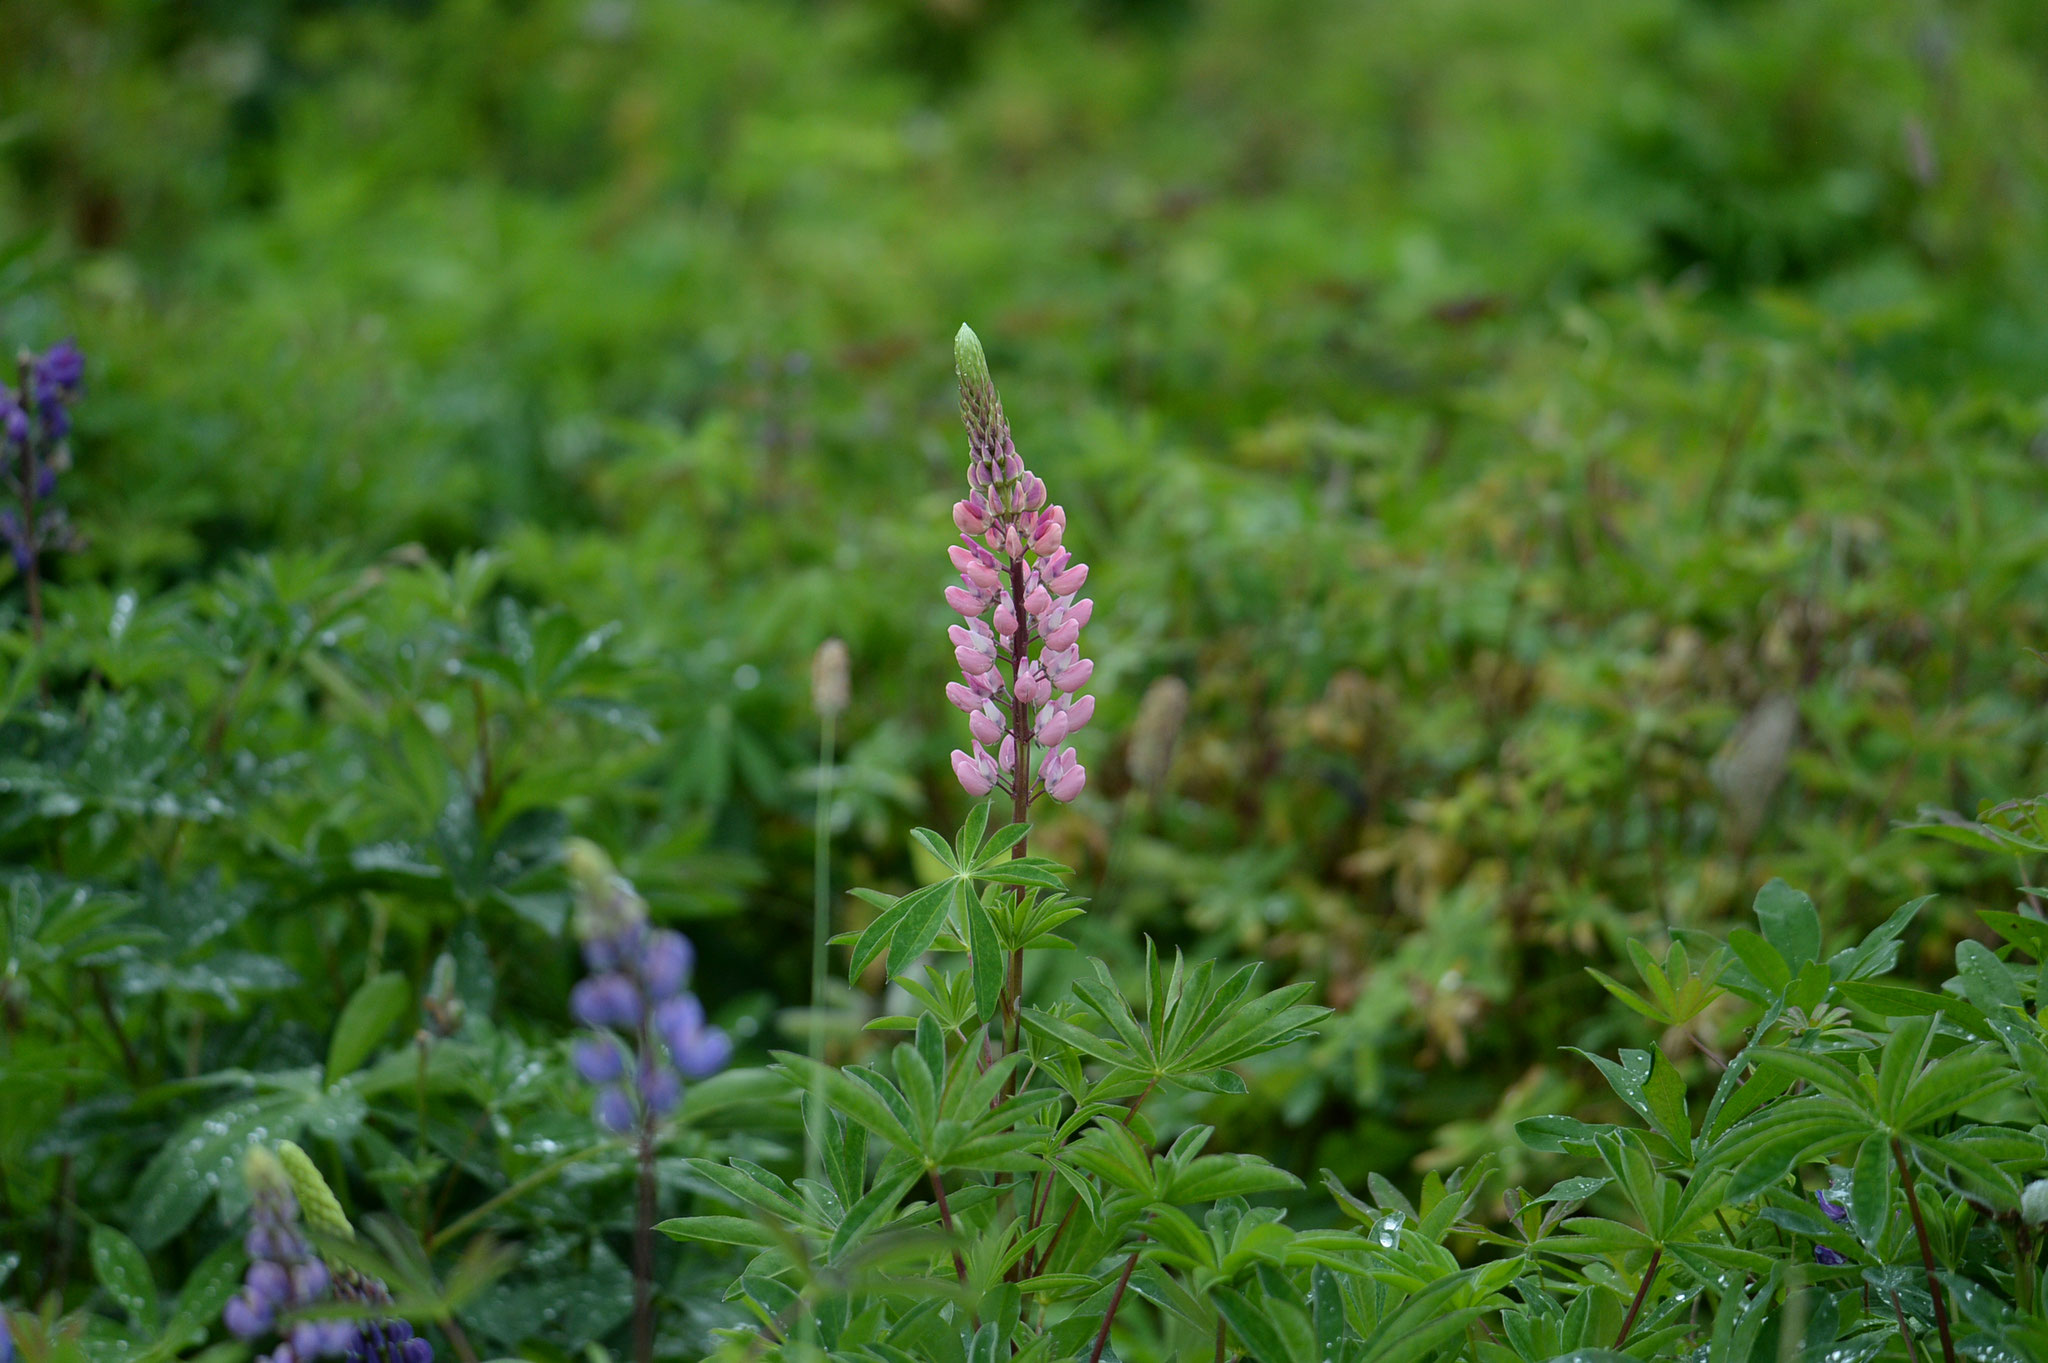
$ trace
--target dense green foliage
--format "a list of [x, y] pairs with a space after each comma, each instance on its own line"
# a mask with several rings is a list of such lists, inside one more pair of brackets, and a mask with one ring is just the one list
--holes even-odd
[[[899, 895], [938, 875], [907, 835], [967, 809], [947, 770], [944, 526], [961, 477], [946, 336], [972, 315], [1095, 569], [1098, 720], [1083, 737], [1090, 791], [1033, 832], [1093, 902], [1069, 932], [1135, 985], [1145, 943], [1307, 986], [1332, 1017], [1242, 1070], [1250, 1100], [1164, 1092], [1151, 1120], [1358, 1189], [1374, 1173], [1469, 1261], [1505, 1224], [1496, 1186], [1470, 1207], [1420, 1177], [1490, 1158], [1531, 1189], [1606, 1164], [1600, 1210], [1644, 1224], [1635, 1145], [1515, 1137], [1522, 1118], [1623, 1116], [1586, 1054], [1739, 1051], [1743, 1029], [1809, 983], [1718, 996], [1684, 1026], [1602, 988], [1688, 933], [1701, 968], [1774, 874], [1813, 892], [1832, 952], [1923, 894], [1898, 970], [1933, 986], [2033, 874], [2039, 838], [1968, 847], [1896, 832], [1895, 823], [2040, 788], [2048, 624], [2048, 18], [2032, 0], [1616, 0], [1564, 8], [1498, 0], [871, 0], [364, 0], [356, 4], [17, 0], [0, 7], [0, 341], [38, 347], [75, 334], [90, 360], [64, 493], [85, 547], [51, 560], [38, 647], [17, 574], [0, 564], [0, 1299], [154, 1323], [226, 1238], [250, 1140], [302, 1139], [350, 1208], [433, 1246], [428, 1305], [459, 1300], [482, 1349], [622, 1340], [632, 1160], [595, 1130], [568, 1062], [565, 834], [593, 838], [699, 949], [699, 988], [752, 1065], [804, 1035], [815, 747], [807, 664], [827, 635], [848, 640], [854, 674], [829, 812], [838, 877]], [[747, 1069], [692, 1089], [667, 1154], [792, 1169], [798, 1126], [779, 1079]], [[740, 1317], [715, 1257], [665, 1256], [666, 1349], [689, 1358]], [[1948, 1190], [1946, 1264], [2025, 1304], [1987, 1239], [2006, 1203]], [[1524, 1352], [1611, 1343], [1644, 1257], [1616, 1241], [1576, 1324]], [[834, 998], [834, 1058], [881, 1055], [857, 1019], [905, 1006], [873, 971]], [[1646, 1156], [1688, 1177], [1727, 1132], [1703, 1128]], [[1760, 1252], [1775, 1219], [1741, 1199], [1724, 1251]], [[1949, 1015], [1979, 1053], [2031, 1065], [2022, 1042]], [[681, 1163], [664, 1164], [667, 1211], [715, 1192]], [[1699, 1117], [1718, 1079], [1704, 1054], [1675, 1066]], [[1859, 1211], [1873, 1268], [1912, 1257]], [[484, 1248], [446, 1281], [479, 1230], [522, 1247], [511, 1267]], [[1891, 1000], [1842, 998], [1874, 1042]], [[1293, 1224], [1334, 1223], [1327, 1197], [1299, 1194]], [[95, 1291], [141, 1261], [145, 1296]]]

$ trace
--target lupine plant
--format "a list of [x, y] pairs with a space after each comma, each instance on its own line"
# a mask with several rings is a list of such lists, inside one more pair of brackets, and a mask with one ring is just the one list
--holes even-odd
[[875, 916], [859, 932], [842, 935], [855, 977], [880, 960], [920, 1010], [871, 1025], [910, 1033], [873, 1063], [840, 1070], [788, 1051], [777, 1062], [804, 1099], [808, 1139], [822, 1152], [825, 1176], [791, 1183], [759, 1164], [697, 1160], [691, 1166], [704, 1188], [751, 1215], [676, 1218], [660, 1227], [673, 1237], [742, 1246], [751, 1257], [728, 1294], [754, 1314], [754, 1325], [729, 1332], [737, 1356], [891, 1358], [1103, 1358], [1126, 1306], [1140, 1298], [1191, 1310], [1205, 1342], [1226, 1329], [1210, 1300], [1209, 1244], [1263, 1244], [1286, 1234], [1272, 1212], [1248, 1210], [1241, 1198], [1299, 1186], [1295, 1177], [1253, 1156], [1205, 1153], [1212, 1130], [1188, 1126], [1163, 1150], [1145, 1104], [1157, 1094], [1243, 1092], [1232, 1066], [1303, 1037], [1324, 1011], [1302, 1001], [1302, 986], [1259, 993], [1251, 966], [1232, 971], [1150, 953], [1134, 994], [1100, 960], [1033, 1003], [1027, 958], [1068, 946], [1059, 930], [1085, 911], [1058, 864], [1028, 854], [1029, 817], [1036, 800], [1072, 801], [1087, 779], [1068, 739], [1094, 708], [1079, 692], [1093, 671], [1077, 647], [1092, 604], [1074, 599], [1088, 573], [1063, 543], [1067, 519], [1018, 453], [976, 336], [963, 326], [955, 343], [962, 409], [969, 437], [968, 495], [954, 508], [960, 585], [946, 588], [947, 604], [967, 620], [950, 631], [964, 678], [947, 695], [968, 717], [973, 746], [952, 759], [962, 787], [979, 800], [953, 839], [922, 829], [916, 837], [944, 874], [904, 897], [857, 892]]
[[[251, 1200], [251, 1225], [244, 1242], [250, 1260], [242, 1289], [224, 1308], [224, 1320], [233, 1336], [246, 1341], [273, 1335], [280, 1341], [254, 1363], [305, 1363], [330, 1358], [355, 1363], [432, 1363], [434, 1350], [404, 1319], [377, 1312], [392, 1303], [385, 1282], [344, 1264], [331, 1268], [310, 1242], [299, 1224], [302, 1208], [308, 1224], [336, 1243], [353, 1241], [355, 1231], [311, 1159], [295, 1143], [283, 1142], [275, 1154], [261, 1146], [252, 1147], [244, 1162]], [[359, 1318], [313, 1314], [329, 1301], [361, 1307], [372, 1313]]]
[[17, 359], [17, 387], [0, 383], [0, 499], [0, 536], [23, 583], [33, 636], [39, 643], [43, 637], [42, 565], [45, 554], [73, 547], [76, 537], [61, 503], [56, 500], [57, 480], [70, 464], [71, 407], [84, 376], [85, 358], [72, 340], [58, 342], [39, 354], [24, 350]]
[[640, 1363], [654, 1358], [653, 1231], [657, 1194], [655, 1160], [663, 1124], [681, 1102], [684, 1079], [705, 1079], [726, 1067], [732, 1046], [724, 1031], [707, 1025], [701, 1002], [686, 989], [694, 959], [693, 947], [679, 931], [649, 927], [645, 903], [594, 844], [576, 839], [566, 853], [577, 896], [575, 929], [591, 974], [573, 989], [571, 1013], [597, 1034], [576, 1044], [574, 1065], [583, 1079], [598, 1086], [594, 1117], [605, 1130], [634, 1137], [637, 1167], [634, 1227], [634, 1352]]

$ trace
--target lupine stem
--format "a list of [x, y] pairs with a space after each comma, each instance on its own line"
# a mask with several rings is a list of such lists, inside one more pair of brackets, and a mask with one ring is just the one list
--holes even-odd
[[[657, 1117], [643, 1099], [640, 1116], [636, 1212], [634, 1231], [634, 1352], [636, 1363], [654, 1363], [653, 1225], [656, 1212], [655, 1142]], [[652, 1046], [651, 1030], [644, 1015], [640, 1024], [639, 1055], [648, 1055]]]
[[1089, 1363], [1098, 1363], [1105, 1348], [1115, 1319], [1139, 1255], [1139, 1250], [1133, 1249], [1124, 1265], [1090, 1354]]
[[1905, 1350], [1907, 1363], [1919, 1363], [1918, 1356], [1903, 1310], [1898, 1292], [1894, 1289], [1889, 1296], [1894, 1307], [1895, 1315]]
[[[1031, 709], [1018, 694], [1018, 682], [1027, 664], [1029, 644], [1029, 618], [1022, 605], [1024, 597], [1024, 564], [1020, 556], [1011, 560], [1009, 576], [1017, 621], [1010, 643], [1012, 668], [1011, 732], [1015, 746], [1014, 769], [1012, 773], [1012, 823], [1027, 823], [1031, 799], [1030, 785], [1032, 726]], [[1003, 994], [1006, 1051], [1013, 1051], [1017, 1048], [1022, 984], [1022, 951], [1011, 951]], [[1028, 837], [1018, 841], [1012, 849], [1013, 860], [1027, 855]], [[1016, 892], [1020, 899], [1024, 892], [1021, 886]]]
[[1615, 1346], [1617, 1350], [1626, 1344], [1660, 1266], [1662, 1246], [1658, 1245], [1654, 1249], [1645, 1270], [1643, 1278], [1620, 1329]]
[[1938, 1280], [1936, 1263], [1917, 1194], [1916, 1180], [1899, 1137], [1893, 1136], [1890, 1142], [1896, 1165], [1900, 1172], [1903, 1190], [1921, 1251], [1926, 1279], [1933, 1305], [1938, 1333], [1942, 1343], [1945, 1363], [1956, 1363], [1956, 1354], [1943, 1290]]
[[[824, 1015], [830, 929], [830, 785], [836, 735], [835, 715], [831, 709], [820, 706], [820, 748], [814, 828], [814, 900], [810, 998], [809, 1053], [814, 1065], [810, 1094], [812, 1119], [805, 1123], [805, 1170], [808, 1179], [820, 1182], [823, 1171], [823, 1153], [818, 1131], [812, 1126], [829, 1127], [823, 1067], [825, 1047]], [[815, 1323], [813, 1313], [803, 1312], [796, 1321], [799, 1339], [809, 1344]]]
[[[938, 1170], [935, 1168], [928, 1170], [929, 1179], [941, 1216], [943, 1226], [949, 1235], [958, 1234]], [[964, 1285], [967, 1279], [965, 1264], [959, 1249], [955, 1246], [952, 1255], [958, 1281]]]

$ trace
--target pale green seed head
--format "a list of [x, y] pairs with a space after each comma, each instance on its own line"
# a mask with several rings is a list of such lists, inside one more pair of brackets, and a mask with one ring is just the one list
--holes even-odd
[[277, 1158], [290, 1182], [306, 1224], [318, 1231], [345, 1240], [354, 1239], [353, 1228], [325, 1180], [309, 1156], [293, 1142], [285, 1141], [278, 1144]]

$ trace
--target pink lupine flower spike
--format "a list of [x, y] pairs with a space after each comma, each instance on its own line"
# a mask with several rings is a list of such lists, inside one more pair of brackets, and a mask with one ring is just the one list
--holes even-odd
[[970, 796], [980, 798], [998, 789], [1012, 796], [1015, 820], [1021, 821], [1039, 793], [1065, 804], [1080, 795], [1087, 775], [1067, 740], [1093, 717], [1094, 699], [1079, 693], [1091, 678], [1095, 664], [1081, 655], [1078, 636], [1092, 615], [1093, 601], [1075, 599], [1089, 573], [1064, 544], [1068, 518], [1061, 506], [1049, 504], [1045, 482], [1027, 469], [1018, 453], [977, 336], [963, 324], [954, 341], [963, 420], [969, 437], [968, 495], [953, 507], [962, 542], [948, 549], [959, 583], [945, 589], [946, 603], [966, 622], [949, 629], [963, 680], [947, 685], [947, 698], [967, 715], [973, 751], [953, 751], [952, 771]]

